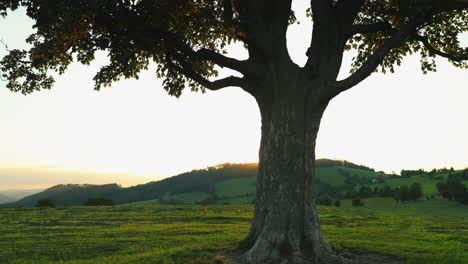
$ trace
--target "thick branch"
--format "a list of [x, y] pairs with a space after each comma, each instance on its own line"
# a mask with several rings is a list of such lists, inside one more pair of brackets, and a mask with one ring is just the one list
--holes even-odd
[[330, 15], [333, 8], [333, 4], [332, 0], [310, 0], [312, 12], [314, 22], [316, 23], [321, 20], [326, 19]]
[[222, 0], [223, 2], [223, 13], [224, 23], [227, 25], [231, 25], [233, 22], [233, 9], [232, 0]]
[[246, 74], [248, 70], [247, 63], [246, 61], [243, 61], [228, 57], [221, 54], [208, 49], [201, 49], [195, 52], [196, 57], [197, 56], [201, 59], [212, 61], [222, 67], [226, 67], [237, 71], [241, 73]]
[[226, 67], [239, 72], [243, 74], [247, 74], [248, 69], [248, 65], [247, 61], [243, 61], [228, 57], [217, 52], [212, 50], [203, 48], [197, 51], [196, 51], [182, 40], [180, 39], [174, 34], [167, 32], [163, 32], [163, 38], [174, 46], [178, 48], [180, 51], [191, 59], [198, 60], [207, 60], [212, 62], [222, 67]]
[[230, 87], [240, 87], [246, 89], [246, 85], [243, 79], [239, 77], [231, 76], [222, 79], [211, 81], [202, 76], [194, 71], [194, 70], [187, 66], [179, 66], [173, 63], [170, 63], [178, 72], [191, 79], [201, 85], [207, 89], [215, 91], [223, 88]]
[[464, 60], [468, 60], [468, 53], [457, 55], [459, 54], [451, 54], [440, 51], [430, 44], [429, 40], [426, 36], [422, 36], [417, 34], [415, 34], [415, 39], [422, 42], [427, 49], [432, 53], [439, 56], [447, 58], [454, 61], [460, 62]]
[[335, 81], [333, 92], [336, 95], [358, 84], [372, 74], [376, 69], [383, 61], [389, 52], [393, 49], [398, 47], [413, 33], [415, 29], [425, 21], [425, 17], [420, 16], [414, 19], [404, 25], [397, 31], [374, 52], [362, 65], [359, 69], [346, 79], [336, 82]]
[[357, 34], [363, 34], [381, 32], [394, 32], [396, 29], [388, 22], [376, 22], [378, 23], [368, 24], [357, 24], [353, 25], [353, 26], [350, 33], [351, 36]]
[[219, 90], [223, 88], [230, 87], [237, 87], [246, 88], [245, 83], [243, 79], [238, 77], [232, 76], [213, 81], [210, 81], [204, 78], [198, 78], [201, 76], [194, 76], [192, 77], [194, 78], [190, 77], [191, 78], [198, 83], [208, 89], [214, 91]]
[[354, 0], [352, 1], [346, 0], [342, 1], [340, 1], [336, 4], [336, 8], [338, 13], [338, 17], [341, 21], [343, 28], [347, 28], [352, 27], [353, 23], [355, 20], [359, 12], [365, 3], [365, 0]]

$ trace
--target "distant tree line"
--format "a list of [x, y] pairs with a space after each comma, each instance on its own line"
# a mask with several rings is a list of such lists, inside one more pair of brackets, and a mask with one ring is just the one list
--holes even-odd
[[326, 206], [332, 206], [340, 207], [341, 205], [341, 201], [339, 200], [335, 200], [334, 202], [332, 198], [330, 195], [326, 194], [321, 196], [316, 200], [316, 204]]
[[377, 186], [372, 187], [368, 185], [361, 185], [359, 188], [351, 190], [345, 193], [344, 198], [347, 199], [359, 198], [363, 199], [364, 198], [385, 197], [393, 197], [398, 190], [398, 188], [391, 188], [391, 187], [387, 185], [381, 186], [383, 187]]
[[38, 200], [35, 205], [35, 207], [44, 208], [50, 207], [51, 208], [56, 207], [56, 205], [54, 201], [52, 199], [48, 198], [45, 198]]
[[344, 196], [345, 199], [360, 199], [380, 197], [393, 197], [396, 201], [400, 202], [412, 200], [417, 200], [423, 196], [422, 187], [419, 183], [414, 183], [408, 186], [404, 185], [399, 187], [393, 188], [387, 185], [381, 187], [379, 186], [372, 187], [368, 185], [363, 185], [356, 189], [347, 192]]
[[322, 159], [317, 159], [315, 163], [316, 166], [327, 167], [336, 167], [340, 166], [349, 168], [353, 168], [358, 169], [365, 170], [373, 172], [375, 172], [375, 170], [366, 166], [362, 165], [358, 165], [348, 161], [342, 160]]
[[[85, 203], [84, 201], [83, 206], [113, 206], [114, 204], [113, 200], [109, 198], [101, 197], [98, 197], [94, 198], [89, 198]], [[36, 202], [35, 207], [45, 208], [48, 207], [56, 207], [56, 204], [53, 199], [49, 198], [42, 198]]]
[[109, 198], [103, 197], [98, 197], [94, 198], [91, 198], [86, 201], [83, 205], [86, 206], [113, 206], [114, 204], [113, 200]]
[[[449, 175], [445, 181], [441, 181], [436, 184], [437, 188], [440, 194], [445, 198], [456, 201], [463, 204], [468, 204], [468, 190], [465, 184], [463, 184], [462, 180], [466, 179], [466, 174], [455, 174], [453, 175]], [[468, 172], [466, 168], [463, 172], [464, 173]]]
[[395, 189], [394, 195], [394, 199], [398, 202], [403, 202], [412, 200], [416, 200], [422, 197], [423, 195], [422, 186], [418, 183], [414, 183], [408, 186], [406, 185], [400, 186], [401, 187]]
[[430, 171], [425, 171], [424, 169], [412, 170], [401, 170], [400, 174], [402, 178], [403, 177], [422, 176], [426, 176], [432, 179], [443, 179], [442, 175], [437, 175], [440, 174], [447, 174], [451, 175], [456, 174], [462, 177], [467, 177], [464, 179], [468, 180], [468, 168], [465, 169], [460, 171], [455, 171], [453, 167], [449, 168], [451, 169], [443, 168], [439, 169], [435, 169], [435, 168]]

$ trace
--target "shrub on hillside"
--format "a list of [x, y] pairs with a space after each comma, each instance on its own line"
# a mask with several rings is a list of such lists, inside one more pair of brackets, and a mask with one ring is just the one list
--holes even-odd
[[364, 206], [364, 202], [360, 199], [358, 198], [354, 198], [356, 199], [352, 199], [352, 206], [357, 207]]
[[48, 198], [43, 198], [45, 199], [41, 199], [36, 202], [35, 207], [40, 207], [42, 208], [47, 207], [55, 207], [55, 203], [52, 199]]
[[396, 191], [394, 199], [398, 202], [402, 202], [411, 200], [410, 199], [410, 191], [408, 186], [406, 185], [402, 185], [404, 186], [400, 186], [398, 190]]
[[335, 208], [336, 207], [340, 207], [341, 205], [341, 201], [340, 200], [336, 200], [334, 203]]
[[91, 198], [86, 201], [83, 205], [86, 206], [113, 206], [114, 204], [113, 200], [109, 198], [101, 197], [97, 197], [99, 198]]
[[319, 205], [331, 206], [332, 204], [332, 198], [328, 195], [326, 194], [321, 196], [317, 199], [316, 203]]
[[462, 182], [460, 177], [456, 175], [449, 175], [449, 176], [445, 182], [438, 182], [437, 184], [437, 188], [444, 198], [446, 198], [450, 200], [454, 200], [460, 203], [467, 204], [468, 204], [468, 190], [465, 184]]
[[412, 200], [416, 200], [422, 197], [423, 195], [422, 188], [421, 184], [417, 183], [413, 183], [409, 188], [409, 198]]

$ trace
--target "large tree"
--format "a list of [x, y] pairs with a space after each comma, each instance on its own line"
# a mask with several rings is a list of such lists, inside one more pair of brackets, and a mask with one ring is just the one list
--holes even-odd
[[[240, 87], [255, 98], [259, 106], [262, 119], [262, 136], [259, 154], [259, 170], [257, 182], [257, 197], [253, 222], [245, 240], [246, 250], [240, 259], [246, 263], [342, 263], [344, 258], [333, 251], [322, 232], [315, 209], [313, 192], [315, 149], [316, 138], [322, 116], [330, 100], [342, 92], [355, 86], [378, 70], [393, 72], [394, 66], [399, 64], [405, 55], [421, 53], [421, 69], [426, 72], [435, 70], [434, 56], [446, 57], [455, 67], [467, 68], [468, 50], [460, 46], [458, 36], [468, 29], [468, 0], [310, 0], [310, 9], [305, 10], [313, 22], [312, 39], [307, 52], [308, 59], [304, 66], [295, 65], [288, 54], [286, 32], [295, 19], [290, 0], [0, 0], [0, 11], [4, 14], [20, 6], [26, 8], [28, 16], [34, 20], [36, 32], [27, 39], [31, 46], [30, 50], [12, 50], [1, 62], [1, 71], [9, 89], [26, 94], [51, 87], [54, 81], [46, 72], [52, 70], [62, 74], [72, 62], [91, 63], [97, 51], [106, 51], [111, 61], [97, 73], [94, 79], [98, 89], [122, 78], [137, 78], [141, 71], [155, 64], [157, 76], [164, 79], [164, 88], [170, 95], [179, 96], [186, 86], [196, 91], [217, 90], [232, 86]], [[355, 50], [352, 72], [346, 79], [338, 80], [344, 52], [348, 50]], [[244, 60], [228, 57], [225, 52], [230, 43], [241, 42], [248, 52], [248, 59]], [[231, 69], [239, 73], [225, 78], [218, 78], [217, 66]]]

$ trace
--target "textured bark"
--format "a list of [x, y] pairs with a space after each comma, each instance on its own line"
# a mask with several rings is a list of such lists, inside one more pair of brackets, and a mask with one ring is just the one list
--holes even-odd
[[318, 94], [313, 93], [319, 89], [310, 89], [311, 81], [301, 78], [300, 68], [294, 66], [286, 67], [282, 66], [281, 70], [273, 73], [274, 78], [262, 85], [268, 85], [270, 89], [257, 89], [269, 92], [255, 95], [259, 104], [262, 117], [262, 137], [259, 156], [259, 170], [257, 178], [257, 196], [254, 217], [249, 233], [243, 243], [248, 250], [241, 256], [241, 262], [245, 263], [266, 264], [334, 264], [343, 263], [342, 259], [332, 250], [321, 229], [315, 207], [315, 199], [313, 193], [315, 150], [315, 143], [322, 115], [328, 102], [321, 102]]

